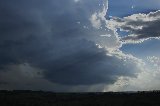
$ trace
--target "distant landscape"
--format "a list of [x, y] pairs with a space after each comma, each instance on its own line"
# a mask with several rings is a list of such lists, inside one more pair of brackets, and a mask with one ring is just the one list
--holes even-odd
[[19, 90], [9, 91], [5, 90], [1, 90], [0, 93], [0, 106], [160, 106], [160, 91], [150, 91], [144, 92], [146, 91], [140, 92], [109, 92], [103, 93], [99, 92], [95, 93], [61, 93], [47, 92], [41, 91]]

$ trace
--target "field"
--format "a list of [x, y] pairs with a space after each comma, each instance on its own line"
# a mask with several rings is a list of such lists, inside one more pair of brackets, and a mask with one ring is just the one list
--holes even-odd
[[94, 93], [55, 93], [51, 92], [35, 91], [20, 91], [16, 90], [18, 91], [0, 91], [0, 106], [160, 106], [160, 93], [159, 91], [145, 92], [116, 92], [98, 93], [100, 92]]

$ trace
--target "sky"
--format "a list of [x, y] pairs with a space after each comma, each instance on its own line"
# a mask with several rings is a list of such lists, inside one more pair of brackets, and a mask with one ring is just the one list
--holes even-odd
[[160, 39], [159, 41], [160, 33], [160, 0], [77, 0], [13, 0], [0, 0], [0, 15], [1, 13], [0, 22], [0, 90], [40, 90], [58, 92], [96, 92], [119, 91], [132, 91], [155, 90], [160, 90], [160, 77], [159, 79], [160, 71]]

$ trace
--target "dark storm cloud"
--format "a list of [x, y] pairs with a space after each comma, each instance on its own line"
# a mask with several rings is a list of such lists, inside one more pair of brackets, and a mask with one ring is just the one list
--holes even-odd
[[[126, 27], [122, 27], [126, 30], [129, 30], [131, 31], [132, 34], [135, 34], [135, 36], [129, 36], [122, 39], [125, 40], [130, 40], [128, 39], [136, 40], [145, 39], [152, 38], [156, 38], [160, 37], [160, 29], [159, 31], [160, 25], [160, 20], [156, 20], [152, 22], [144, 22], [140, 25], [144, 26], [142, 30], [140, 29], [141, 30], [136, 30], [132, 29], [130, 30], [130, 28]], [[137, 23], [132, 24], [133, 22], [132, 23], [128, 23], [129, 26], [130, 24], [136, 26], [135, 27], [137, 26], [135, 25], [134, 24], [136, 24]], [[137, 22], [138, 23], [142, 23], [141, 22]]]
[[[71, 0], [31, 0], [13, 0], [15, 1], [7, 0], [0, 0], [0, 15], [1, 13], [0, 22], [0, 66], [3, 67], [12, 64], [21, 64], [25, 63], [29, 64], [34, 67], [44, 70], [43, 77], [47, 80], [57, 83], [67, 85], [90, 85], [103, 83], [110, 84], [115, 82], [119, 76], [129, 76], [134, 77], [139, 70], [137, 64], [135, 60], [129, 59], [125, 61], [117, 56], [111, 56], [105, 54], [109, 53], [104, 49], [97, 46], [93, 40], [96, 35], [98, 31], [91, 28], [87, 30], [82, 27], [83, 25], [90, 25], [89, 19], [92, 14], [102, 8], [98, 4], [102, 1], [94, 0], [90, 0], [86, 1], [84, 0], [77, 2], [77, 3]], [[76, 22], [81, 21], [82, 26], [81, 26]], [[12, 75], [7, 73], [8, 77]]]
[[157, 12], [151, 12], [147, 14], [134, 14], [130, 16], [122, 18], [112, 18], [114, 19], [110, 22], [113, 22], [115, 24], [115, 28], [119, 28], [125, 31], [128, 31], [130, 35], [126, 37], [122, 38], [122, 40], [127, 41], [141, 41], [145, 40], [149, 38], [159, 38], [160, 36], [160, 11], [155, 11]]
[[[112, 83], [116, 80], [118, 76], [134, 76], [135, 72], [133, 75], [132, 71], [136, 72], [136, 70], [128, 71], [128, 67], [124, 67], [125, 62], [122, 61], [124, 60], [121, 60], [114, 56], [110, 56], [112, 57], [106, 55], [107, 51], [103, 49], [97, 48], [93, 42], [91, 42], [84, 40], [80, 40], [82, 41], [75, 41], [78, 43], [73, 43], [76, 45], [70, 45], [70, 48], [67, 49], [71, 50], [73, 50], [69, 52], [71, 53], [67, 53], [68, 50], [64, 51], [65, 55], [60, 57], [61, 58], [56, 60], [56, 61], [52, 59], [49, 61], [47, 61], [47, 65], [45, 65], [48, 70], [51, 70], [46, 73], [47, 77], [48, 78], [54, 82], [62, 83], [65, 84], [69, 84], [73, 85], [80, 84], [90, 85], [93, 84], [104, 83], [108, 84]], [[127, 64], [130, 68], [132, 67], [132, 63]], [[56, 71], [52, 71], [52, 70], [54, 70]]]

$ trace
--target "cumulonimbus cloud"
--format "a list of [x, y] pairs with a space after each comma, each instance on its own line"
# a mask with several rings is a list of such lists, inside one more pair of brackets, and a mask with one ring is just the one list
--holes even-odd
[[[117, 54], [111, 53], [105, 48], [98, 46], [100, 41], [96, 42], [97, 38], [102, 36], [98, 35], [104, 35], [109, 32], [105, 30], [99, 29], [101, 30], [94, 29], [90, 19], [95, 12], [103, 11], [104, 7], [99, 5], [103, 2], [96, 0], [81, 0], [78, 2], [74, 2], [74, 0], [44, 0], [13, 0], [15, 1], [7, 0], [1, 0], [0, 3], [1, 14], [0, 21], [0, 36], [1, 34], [0, 43], [0, 66], [2, 71], [5, 66], [9, 66], [13, 64], [17, 65], [25, 63], [29, 64], [33, 69], [38, 69], [43, 70], [42, 75], [44, 79], [54, 83], [71, 86], [84, 85], [107, 84], [105, 85], [111, 84], [115, 82], [119, 76], [123, 76], [136, 77], [136, 74], [141, 71], [140, 64], [139, 60], [127, 55], [121, 54], [118, 52]], [[3, 72], [3, 75], [13, 75], [8, 73]], [[1, 77], [5, 81], [5, 77]], [[21, 82], [22, 86], [23, 86], [23, 81]], [[108, 39], [108, 45], [110, 42]]]

